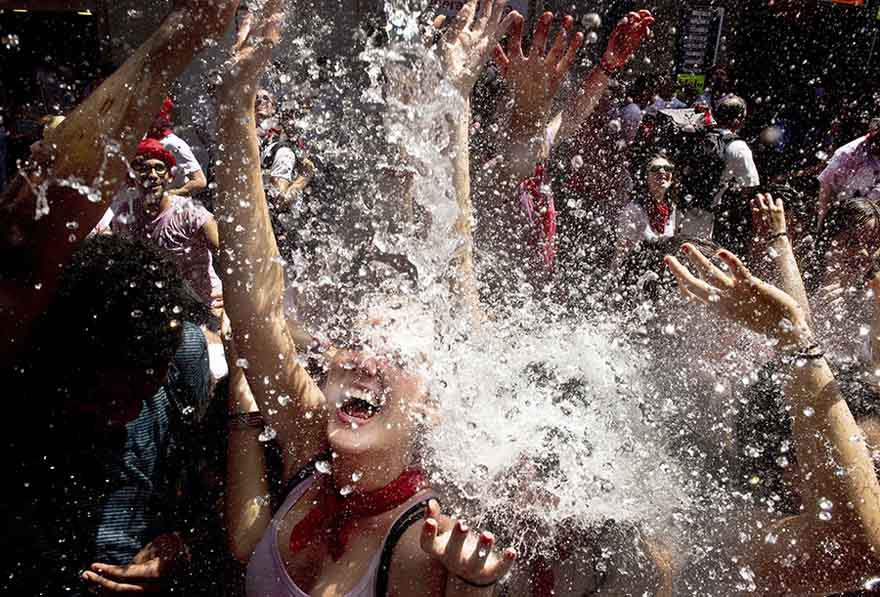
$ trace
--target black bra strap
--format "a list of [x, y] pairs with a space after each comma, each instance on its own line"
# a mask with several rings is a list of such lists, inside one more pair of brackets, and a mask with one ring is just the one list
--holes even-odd
[[318, 461], [331, 459], [329, 453], [322, 453], [311, 460], [288, 480], [281, 495], [280, 494], [277, 508], [281, 508], [280, 507], [294, 489], [312, 475], [316, 471], [315, 466]]
[[423, 519], [428, 502], [436, 497], [429, 497], [411, 507], [394, 523], [384, 544], [377, 574], [375, 596], [382, 597], [386, 596], [389, 580], [390, 565], [395, 547], [405, 532], [415, 523]]

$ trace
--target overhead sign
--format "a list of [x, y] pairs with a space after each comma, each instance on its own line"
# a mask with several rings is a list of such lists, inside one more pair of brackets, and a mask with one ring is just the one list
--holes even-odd
[[[466, 2], [463, 0], [437, 0], [438, 13], [445, 14], [448, 18], [456, 15]], [[508, 3], [508, 8], [515, 10], [525, 17], [528, 18], [530, 1], [528, 0], [510, 0]]]
[[706, 6], [691, 8], [685, 13], [682, 31], [679, 41], [677, 64], [679, 72], [701, 73], [705, 71], [716, 63], [721, 41], [724, 24], [725, 9]]

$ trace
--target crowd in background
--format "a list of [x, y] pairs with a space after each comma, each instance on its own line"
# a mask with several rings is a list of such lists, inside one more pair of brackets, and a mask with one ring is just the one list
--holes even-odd
[[[585, 38], [569, 16], [542, 14], [531, 33], [502, 0], [467, 1], [457, 17], [431, 23], [433, 43], [451, 88], [469, 101], [448, 136], [463, 249], [451, 281], [466, 313], [503, 305], [513, 286], [568, 311], [620, 314], [636, 342], [667, 359], [655, 379], [670, 393], [715, 394], [724, 357], [737, 346], [735, 369], [749, 380], [732, 395], [736, 408], [716, 415], [731, 443], [722, 446], [701, 433], [699, 407], [688, 413], [679, 435], [693, 440], [710, 481], [742, 497], [737, 510], [707, 524], [707, 549], [696, 555], [635, 527], [609, 520], [595, 528], [572, 524], [546, 529], [545, 550], [513, 549], [516, 528], [471, 529], [464, 514], [447, 508], [419, 459], [419, 437], [436, 409], [415, 364], [421, 357], [367, 342], [394, 322], [351, 314], [348, 344], [315, 325], [302, 288], [309, 263], [346, 192], [333, 164], [297, 125], [307, 109], [279, 95], [265, 70], [281, 34], [281, 1], [244, 11], [214, 93], [217, 130], [210, 163], [201, 163], [178, 128], [169, 86], [202, 47], [228, 29], [238, 2], [192, 0], [181, 3], [123, 66], [88, 90], [70, 113], [42, 115], [39, 127], [5, 116], [0, 129], [0, 316], [5, 332], [0, 363], [13, 405], [5, 453], [8, 485], [1, 500], [7, 568], [0, 583], [11, 594], [47, 595], [153, 591], [192, 595], [564, 595], [829, 594], [873, 590], [880, 577], [880, 381], [880, 128], [864, 116], [875, 108], [872, 91], [843, 97], [828, 89], [756, 128], [755, 100], [742, 93], [733, 68], [713, 66], [704, 90], [679, 86], [670, 74], [626, 79], [622, 73], [652, 30], [666, 26], [645, 10], [628, 13], [613, 30], [601, 59], [579, 82], [571, 72]], [[359, 263], [359, 282], [413, 272], [405, 257], [372, 249]], [[388, 166], [389, 196], [407, 196], [411, 174]], [[721, 319], [734, 323], [724, 335], [699, 333]], [[655, 316], [639, 320], [647, 303]]]

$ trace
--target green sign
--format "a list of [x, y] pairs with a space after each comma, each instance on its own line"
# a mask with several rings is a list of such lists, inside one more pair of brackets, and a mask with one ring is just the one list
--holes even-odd
[[677, 80], [679, 87], [684, 89], [690, 87], [696, 89], [698, 95], [704, 94], [706, 82], [706, 76], [702, 74], [683, 73], [678, 75]]

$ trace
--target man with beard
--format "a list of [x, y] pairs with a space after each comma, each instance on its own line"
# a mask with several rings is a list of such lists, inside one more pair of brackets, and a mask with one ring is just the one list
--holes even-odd
[[132, 166], [138, 181], [138, 187], [113, 206], [114, 218], [110, 226], [114, 233], [157, 246], [167, 252], [178, 268], [181, 274], [206, 305], [218, 308], [222, 303], [222, 287], [213, 266], [213, 255], [219, 248], [217, 224], [212, 214], [189, 198], [171, 194], [169, 188], [173, 180], [176, 163], [174, 156], [155, 139], [147, 138], [141, 142]]

